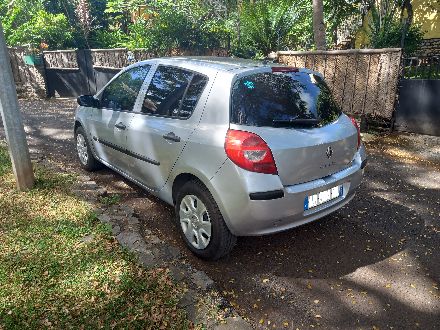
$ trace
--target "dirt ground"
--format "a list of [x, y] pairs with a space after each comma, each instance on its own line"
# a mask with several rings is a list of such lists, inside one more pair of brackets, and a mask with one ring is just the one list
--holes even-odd
[[[368, 135], [364, 136], [370, 158], [363, 183], [356, 196], [348, 205], [333, 214], [313, 223], [279, 234], [261, 237], [239, 238], [237, 246], [229, 256], [217, 262], [203, 262], [187, 252], [173, 223], [173, 209], [107, 168], [91, 175], [94, 181], [122, 197], [122, 202], [134, 207], [145, 228], [153, 231], [161, 238], [185, 251], [186, 261], [207, 273], [215, 282], [217, 287], [236, 309], [258, 329], [434, 329], [440, 326], [440, 137], [405, 134], [392, 134], [386, 136]], [[75, 101], [71, 99], [20, 101], [31, 150], [42, 152], [52, 161], [76, 172], [81, 172], [76, 158], [72, 131]], [[0, 125], [0, 138], [4, 137], [3, 129]]]

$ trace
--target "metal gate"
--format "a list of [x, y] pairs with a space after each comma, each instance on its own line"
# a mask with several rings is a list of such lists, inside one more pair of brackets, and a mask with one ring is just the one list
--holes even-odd
[[44, 52], [44, 61], [47, 85], [47, 93], [49, 97], [76, 97], [80, 95], [90, 94], [94, 94], [102, 88], [120, 69], [111, 67], [95, 67], [92, 50], [64, 50], [62, 51], [50, 51]]
[[[48, 94], [49, 97], [74, 97], [86, 94], [94, 94], [98, 91], [116, 74], [123, 68], [131, 63], [152, 58], [158, 57], [158, 54], [145, 49], [137, 49], [130, 51], [124, 48], [118, 48], [114, 49], [95, 49], [47, 51], [43, 52]], [[169, 53], [161, 54], [167, 56], [186, 55], [213, 56], [228, 56], [228, 49], [214, 49], [196, 50], [192, 51], [188, 50], [171, 49]]]
[[404, 59], [404, 64], [403, 79], [401, 79], [399, 89], [399, 99], [396, 111], [395, 129], [401, 131], [440, 136], [440, 57], [418, 57], [416, 58]]

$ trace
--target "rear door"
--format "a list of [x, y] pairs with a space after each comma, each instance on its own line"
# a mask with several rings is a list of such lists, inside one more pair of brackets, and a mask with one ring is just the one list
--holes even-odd
[[231, 128], [253, 132], [262, 137], [271, 148], [279, 174], [284, 186], [307, 182], [333, 174], [347, 167], [353, 159], [357, 149], [357, 131], [348, 117], [344, 115], [334, 101], [330, 91], [322, 77], [311, 72], [295, 69], [283, 69], [283, 72], [262, 72], [241, 77], [234, 83], [232, 95]]
[[171, 66], [159, 65], [143, 98], [136, 111], [127, 133], [127, 148], [132, 151], [133, 161], [130, 166], [128, 174], [152, 190], [158, 190], [163, 187], [173, 166], [181, 153], [190, 135], [196, 127], [200, 119], [201, 111], [193, 111], [197, 109], [202, 110], [208, 94], [207, 84], [209, 78], [198, 73]]
[[127, 139], [126, 134], [126, 130], [133, 117], [133, 108], [137, 99], [140, 89], [150, 69], [151, 65], [143, 65], [134, 67], [122, 73], [109, 83], [101, 93], [100, 97], [100, 107], [93, 110], [93, 114], [90, 122], [89, 129], [95, 149], [99, 157], [106, 162], [122, 170], [126, 168], [127, 164], [126, 151], [126, 145]]

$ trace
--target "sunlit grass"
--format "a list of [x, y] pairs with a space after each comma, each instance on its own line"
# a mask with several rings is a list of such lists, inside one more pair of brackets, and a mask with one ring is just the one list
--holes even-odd
[[[111, 328], [173, 328], [180, 329], [189, 327], [185, 315], [177, 306], [182, 290], [173, 285], [165, 268], [147, 271], [138, 266], [130, 254], [123, 251], [111, 236], [108, 228], [97, 220], [89, 204], [70, 194], [70, 187], [75, 178], [71, 175], [63, 175], [40, 169], [36, 171], [36, 187], [27, 193], [16, 191], [6, 148], [0, 146], [0, 329], [49, 328]], [[84, 236], [93, 237], [83, 243]]]

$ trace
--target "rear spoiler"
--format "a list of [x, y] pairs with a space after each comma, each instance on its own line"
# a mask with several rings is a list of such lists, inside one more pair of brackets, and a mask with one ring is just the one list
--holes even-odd
[[295, 67], [280, 66], [278, 67], [271, 67], [273, 73], [278, 72], [286, 72], [284, 73], [293, 72], [299, 72], [299, 68]]

